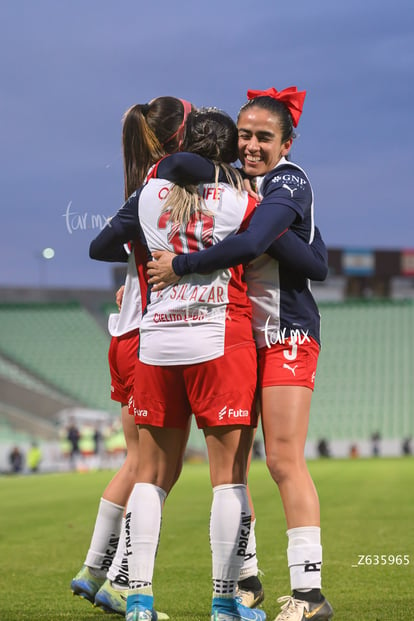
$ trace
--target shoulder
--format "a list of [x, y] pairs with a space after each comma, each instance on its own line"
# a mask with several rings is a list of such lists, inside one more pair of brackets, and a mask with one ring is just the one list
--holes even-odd
[[128, 198], [122, 207], [120, 211], [127, 211], [135, 210], [138, 204], [139, 198], [140, 195], [144, 186], [142, 186], [142, 187], [134, 191]]
[[294, 194], [301, 195], [305, 195], [312, 192], [311, 185], [308, 177], [304, 170], [299, 165], [284, 159], [277, 166], [264, 177], [261, 188], [263, 195], [277, 190], [285, 193], [292, 198]]

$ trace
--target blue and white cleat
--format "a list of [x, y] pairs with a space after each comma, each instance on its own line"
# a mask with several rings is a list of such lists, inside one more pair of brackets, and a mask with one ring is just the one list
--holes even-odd
[[153, 595], [133, 594], [135, 595], [128, 595], [126, 607], [126, 621], [158, 621], [158, 615], [153, 606]]
[[252, 609], [242, 605], [236, 599], [213, 598], [212, 602], [211, 621], [266, 621], [266, 614], [263, 610], [257, 609]]
[[74, 595], [78, 596], [89, 601], [89, 602], [94, 603], [96, 593], [97, 593], [105, 581], [105, 577], [99, 577], [93, 574], [93, 570], [84, 565], [72, 581], [70, 587]]
[[114, 613], [125, 616], [128, 591], [128, 588], [120, 589], [115, 588], [109, 579], [107, 579], [95, 595], [94, 605], [105, 612]]
[[236, 593], [236, 598], [238, 603], [249, 608], [254, 608], [263, 602], [265, 596], [264, 593], [263, 586], [258, 576], [252, 576], [238, 582]]
[[[125, 617], [127, 605], [128, 588], [118, 588], [114, 583], [107, 579], [97, 593], [95, 597], [95, 606], [105, 612], [118, 614]], [[156, 611], [157, 617], [157, 621], [167, 621], [170, 617], [165, 613]]]

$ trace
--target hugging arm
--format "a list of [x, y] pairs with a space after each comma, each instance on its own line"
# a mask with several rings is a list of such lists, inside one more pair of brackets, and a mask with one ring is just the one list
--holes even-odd
[[140, 233], [140, 225], [138, 215], [138, 193], [134, 193], [117, 213], [106, 225], [98, 235], [91, 243], [89, 249], [89, 257], [96, 260], [111, 262], [125, 262], [128, 257], [127, 253], [123, 245], [133, 239], [136, 239]]
[[269, 199], [261, 204], [255, 211], [246, 230], [238, 234], [230, 236], [213, 246], [199, 252], [177, 255], [173, 260], [173, 268], [175, 273], [180, 276], [189, 273], [208, 273], [219, 269], [223, 269], [240, 264], [246, 264], [265, 252], [272, 242], [293, 223], [297, 215], [295, 211], [287, 205], [281, 204], [276, 207], [273, 201]]
[[314, 238], [311, 244], [308, 243], [301, 238], [293, 231], [289, 230], [274, 241], [266, 251], [269, 255], [290, 269], [300, 273], [311, 280], [318, 281], [322, 281], [326, 279], [328, 271], [328, 256], [327, 249], [319, 231], [318, 227], [315, 227], [314, 234]]
[[165, 157], [159, 161], [155, 169], [155, 176], [170, 181], [179, 185], [194, 185], [203, 182], [213, 182], [215, 179], [215, 166], [212, 161], [205, 158], [199, 155], [186, 152], [181, 152]]
[[[154, 170], [154, 176], [170, 181], [180, 186], [191, 185], [196, 185], [200, 183], [212, 183], [216, 181], [216, 165], [210, 160], [200, 155], [187, 152], [179, 152], [165, 157], [159, 161]], [[223, 170], [219, 167], [218, 182], [229, 182]], [[236, 180], [236, 172], [233, 180]]]

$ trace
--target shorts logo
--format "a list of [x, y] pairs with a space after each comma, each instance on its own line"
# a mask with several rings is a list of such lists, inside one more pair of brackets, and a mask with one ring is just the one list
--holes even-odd
[[133, 411], [134, 416], [143, 417], [147, 417], [149, 412], [145, 409], [139, 409], [135, 407], [135, 404], [133, 396], [131, 394], [128, 401], [128, 405], [130, 412]]
[[298, 365], [296, 365], [293, 367], [289, 365], [286, 363], [284, 363], [283, 366], [283, 368], [290, 370], [292, 372], [293, 376], [296, 376], [295, 372]]
[[218, 416], [218, 420], [221, 421], [227, 415], [228, 418], [239, 418], [248, 417], [249, 415], [249, 410], [241, 409], [242, 408], [236, 409], [230, 408], [226, 405], [219, 411]]
[[135, 416], [142, 417], [146, 417], [148, 416], [148, 412], [147, 410], [139, 409], [134, 408], [134, 412]]

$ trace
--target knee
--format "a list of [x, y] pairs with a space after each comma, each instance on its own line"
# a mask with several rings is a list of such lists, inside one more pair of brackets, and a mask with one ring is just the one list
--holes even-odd
[[288, 477], [289, 473], [289, 466], [287, 460], [284, 460], [275, 453], [271, 453], [266, 455], [266, 463], [270, 474], [273, 479], [278, 485], [282, 483]]
[[127, 458], [122, 466], [121, 470], [125, 478], [131, 480], [132, 484], [136, 482], [138, 475], [138, 459], [129, 459]]
[[273, 450], [266, 454], [266, 461], [269, 472], [273, 479], [278, 485], [282, 484], [289, 479], [295, 478], [305, 467], [306, 470], [306, 463], [304, 457], [296, 455], [294, 449], [290, 450], [286, 450], [281, 451]]

